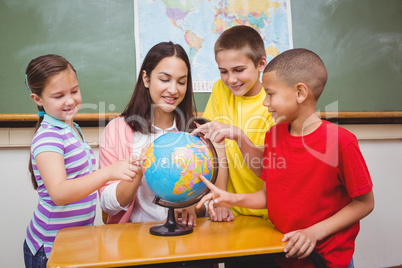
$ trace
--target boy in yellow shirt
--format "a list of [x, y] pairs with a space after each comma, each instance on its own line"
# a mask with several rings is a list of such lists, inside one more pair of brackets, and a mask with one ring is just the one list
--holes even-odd
[[[267, 63], [266, 54], [263, 41], [259, 33], [250, 26], [238, 25], [223, 32], [216, 42], [214, 48], [215, 58], [222, 78], [215, 83], [203, 116], [211, 122], [200, 126], [195, 132], [205, 132], [205, 128], [210, 130], [219, 129], [223, 126], [232, 125], [241, 129], [247, 136], [241, 143], [242, 148], [247, 147], [251, 150], [258, 150], [262, 155], [265, 133], [275, 123], [269, 112], [262, 104], [266, 95], [265, 91], [260, 81], [260, 75]], [[244, 159], [238, 145], [234, 140], [225, 139], [224, 144], [216, 145], [224, 155], [219, 156], [225, 168], [220, 167], [217, 185], [231, 193], [251, 193], [262, 189], [263, 183], [253, 172], [249, 167], [254, 159]], [[235, 207], [230, 210], [224, 207], [215, 208], [216, 214], [210, 218], [214, 221], [230, 221], [234, 219], [234, 215], [250, 215], [262, 217], [268, 220], [267, 209], [251, 209]], [[210, 141], [217, 141], [210, 137]]]

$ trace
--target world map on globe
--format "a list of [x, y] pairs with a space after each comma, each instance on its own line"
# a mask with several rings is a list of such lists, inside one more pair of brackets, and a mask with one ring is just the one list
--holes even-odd
[[290, 1], [286, 0], [198, 0], [187, 1], [165, 0], [135, 0], [136, 17], [138, 42], [136, 44], [140, 60], [137, 60], [137, 70], [151, 47], [159, 42], [170, 41], [180, 44], [188, 53], [192, 67], [194, 92], [211, 91], [213, 83], [219, 79], [219, 73], [214, 56], [214, 45], [221, 32], [235, 25], [247, 25], [257, 30], [261, 35], [264, 41], [268, 61], [280, 53], [292, 47]]
[[213, 159], [213, 155], [204, 141], [200, 138], [185, 132], [173, 132], [171, 133], [166, 133], [157, 138], [150, 146], [146, 153], [146, 160], [144, 164], [144, 177], [149, 187], [156, 197], [166, 201], [176, 203], [187, 202], [200, 196], [206, 189], [205, 185], [198, 176], [202, 175], [210, 181], [214, 172]]

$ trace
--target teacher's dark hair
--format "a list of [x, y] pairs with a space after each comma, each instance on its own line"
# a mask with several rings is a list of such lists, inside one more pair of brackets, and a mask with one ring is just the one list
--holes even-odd
[[195, 127], [192, 125], [194, 121], [193, 115], [196, 111], [193, 93], [191, 70], [190, 62], [187, 54], [181, 45], [170, 42], [161, 42], [152, 47], [147, 54], [144, 59], [138, 75], [137, 80], [132, 97], [121, 115], [133, 131], [137, 131], [146, 134], [153, 132], [152, 127], [152, 100], [149, 91], [145, 86], [142, 77], [143, 71], [150, 75], [160, 61], [167, 57], [176, 57], [183, 60], [187, 67], [187, 88], [184, 98], [174, 111], [177, 127], [179, 131], [190, 131], [188, 130]]

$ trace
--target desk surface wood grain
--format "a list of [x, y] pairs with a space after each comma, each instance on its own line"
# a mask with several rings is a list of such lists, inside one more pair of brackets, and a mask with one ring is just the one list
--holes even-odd
[[212, 222], [206, 218], [197, 218], [197, 225], [191, 234], [173, 237], [154, 236], [149, 233], [149, 228], [163, 222], [153, 222], [118, 224], [68, 228], [58, 232], [48, 263], [48, 268], [65, 267], [113, 267], [135, 265], [142, 265], [206, 259], [215, 259], [282, 252], [285, 244], [281, 242], [283, 234], [276, 230], [271, 223], [260, 218], [248, 216], [237, 216], [233, 222]]

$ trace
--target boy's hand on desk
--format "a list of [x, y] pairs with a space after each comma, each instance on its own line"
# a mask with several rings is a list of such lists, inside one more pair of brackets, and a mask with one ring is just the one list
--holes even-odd
[[241, 129], [235, 126], [222, 123], [216, 121], [212, 121], [201, 125], [200, 125], [196, 122], [197, 127], [191, 134], [195, 135], [199, 133], [203, 133], [204, 134], [204, 138], [208, 139], [212, 142], [216, 143], [220, 143], [226, 139], [226, 138], [229, 139], [237, 141], [240, 140], [241, 137], [243, 133]]
[[175, 209], [175, 215], [176, 219], [182, 218], [181, 219], [181, 224], [185, 226], [196, 226], [196, 217], [197, 219], [195, 208], [196, 210], [196, 206], [194, 205], [191, 206], [186, 208], [180, 209]]
[[215, 206], [214, 209], [216, 214], [215, 215], [215, 216], [210, 215], [210, 219], [213, 221], [224, 222], [229, 222], [234, 220], [234, 215], [232, 211], [228, 208], [221, 206]]
[[287, 245], [285, 246], [284, 251], [287, 258], [297, 258], [301, 259], [309, 256], [314, 249], [317, 243], [317, 239], [314, 233], [311, 228], [304, 229], [293, 231], [285, 234], [281, 242], [289, 241]]

